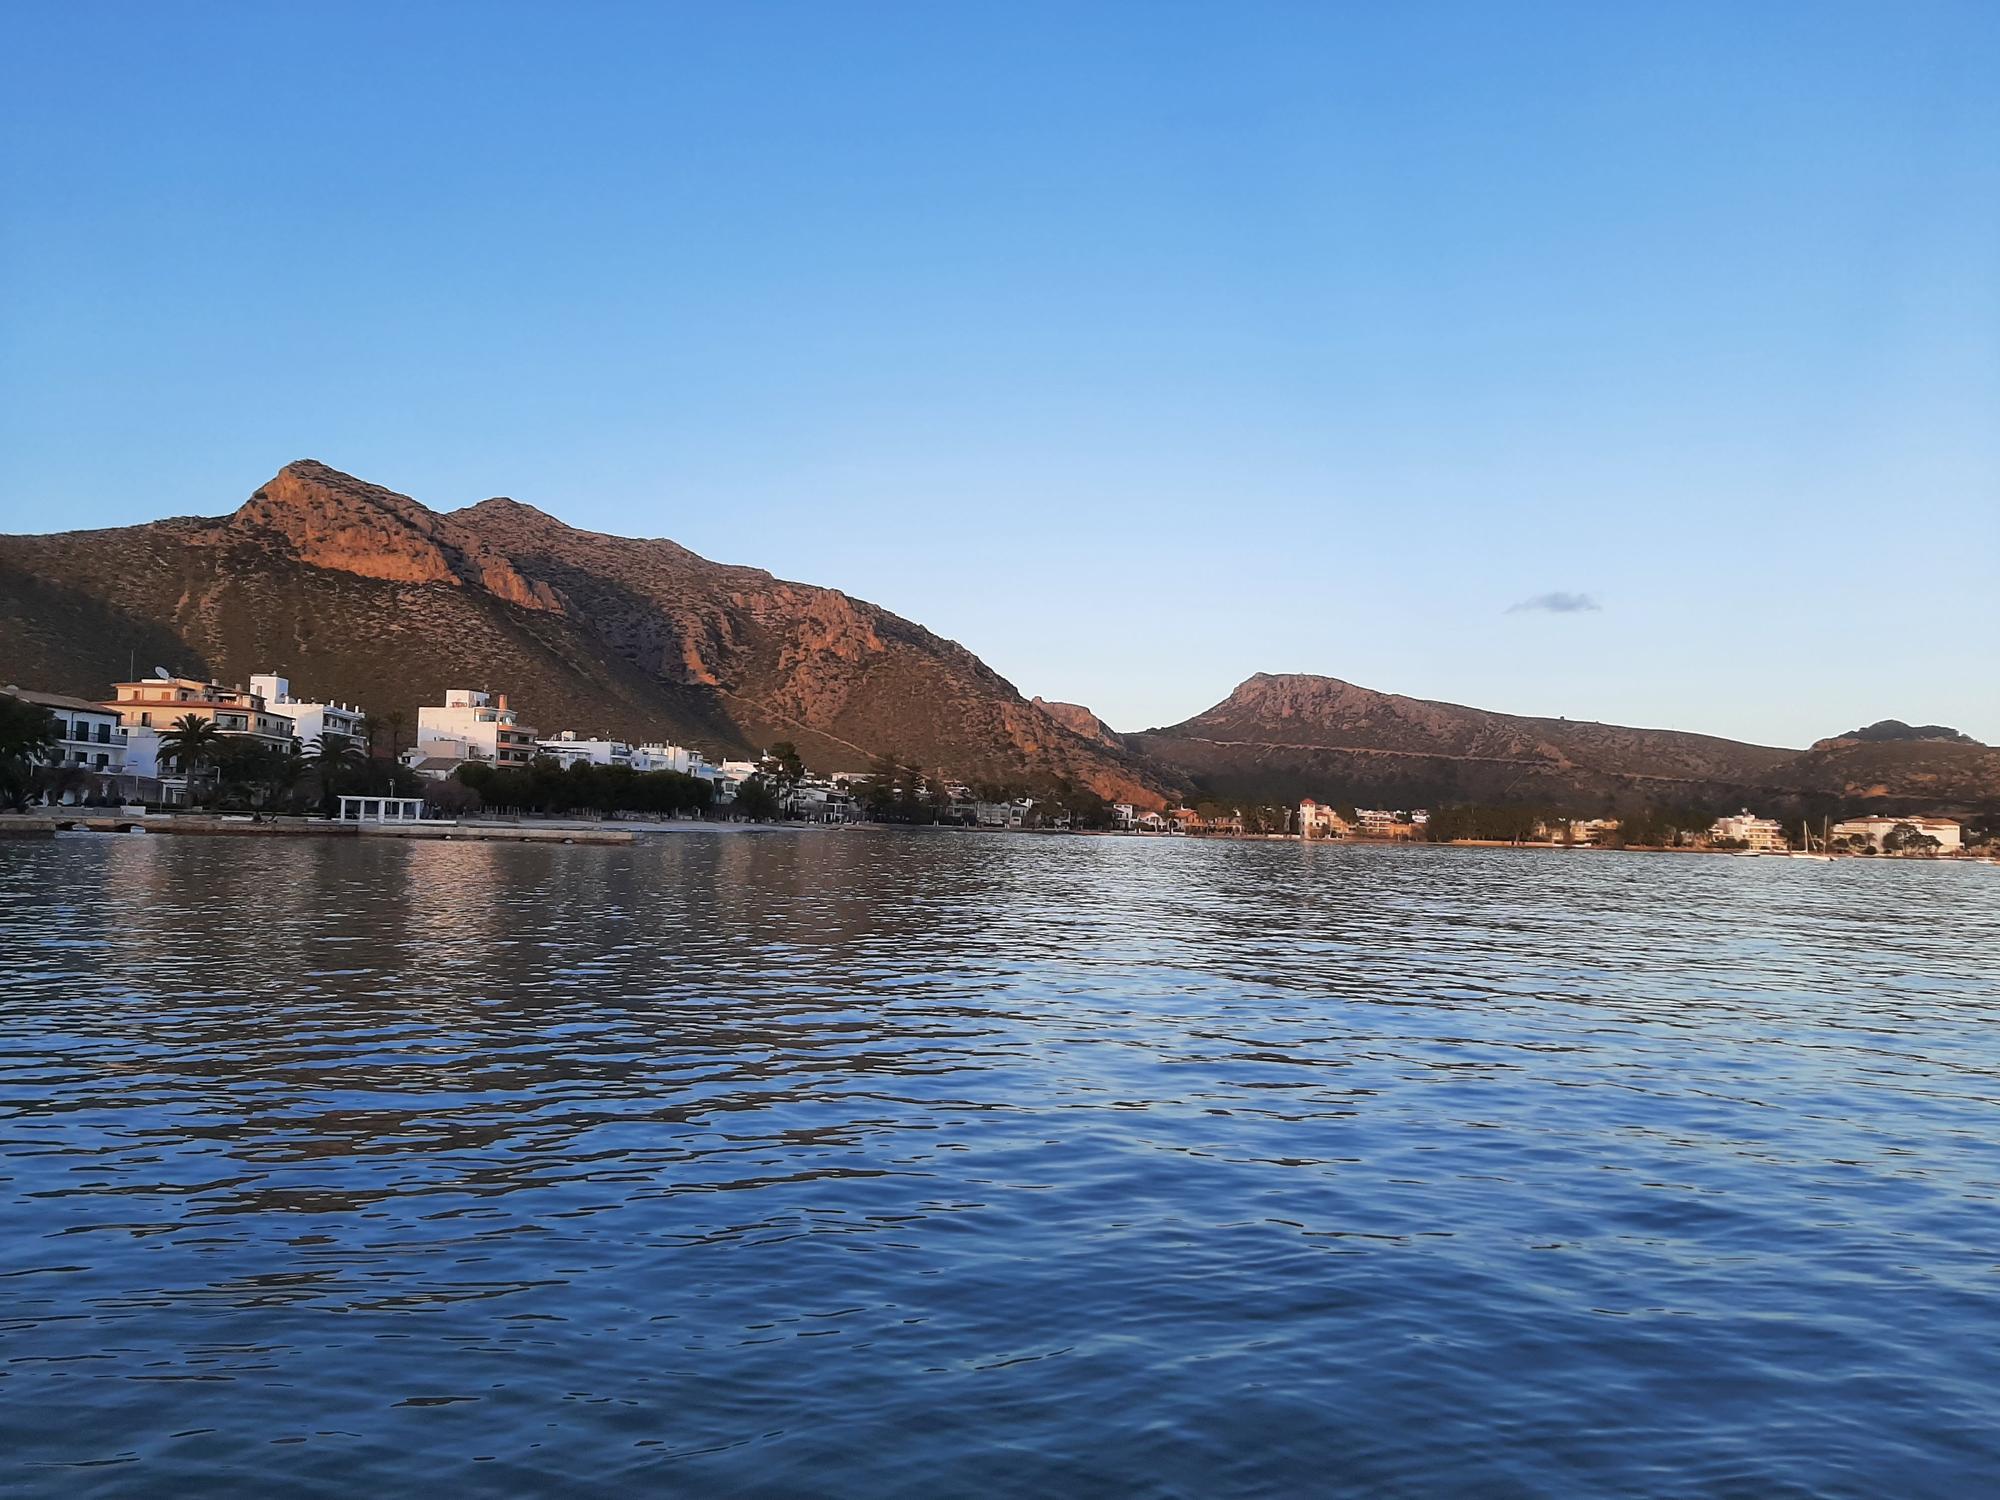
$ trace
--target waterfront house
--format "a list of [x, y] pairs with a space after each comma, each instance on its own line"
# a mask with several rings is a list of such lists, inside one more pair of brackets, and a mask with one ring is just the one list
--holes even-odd
[[1022, 798], [1009, 801], [990, 802], [981, 801], [974, 803], [974, 820], [979, 827], [1017, 829], [1024, 826], [1027, 814], [1034, 804], [1031, 799]]
[[830, 824], [851, 822], [853, 803], [848, 787], [839, 783], [814, 778], [800, 782], [790, 790], [783, 805], [787, 816], [806, 822]]
[[1300, 802], [1297, 815], [1298, 833], [1305, 838], [1324, 838], [1345, 836], [1352, 831], [1352, 825], [1330, 806], [1307, 797]]
[[1830, 836], [1836, 840], [1849, 839], [1878, 852], [1883, 850], [1890, 834], [1899, 826], [1907, 825], [1918, 834], [1937, 840], [1937, 853], [1957, 853], [1963, 848], [1963, 830], [1958, 822], [1942, 818], [1910, 816], [1905, 817], [1874, 816], [1844, 821], [1833, 825]]

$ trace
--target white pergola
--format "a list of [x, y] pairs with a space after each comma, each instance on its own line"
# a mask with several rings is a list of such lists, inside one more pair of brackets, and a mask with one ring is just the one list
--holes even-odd
[[340, 799], [340, 820], [383, 823], [414, 822], [422, 820], [425, 808], [424, 799], [391, 797], [342, 795]]

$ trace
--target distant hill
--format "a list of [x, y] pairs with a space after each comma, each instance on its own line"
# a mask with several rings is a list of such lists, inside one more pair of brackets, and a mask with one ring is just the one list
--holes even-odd
[[1948, 738], [1863, 740], [1847, 736], [1821, 742], [1770, 772], [1765, 784], [1775, 791], [1836, 800], [1846, 807], [1872, 802], [1888, 812], [1967, 811], [2000, 812], [2000, 752], [1963, 736]]
[[970, 777], [1065, 776], [1111, 797], [1157, 805], [1169, 782], [1122, 747], [1079, 736], [1026, 699], [969, 651], [881, 608], [830, 589], [779, 580], [760, 570], [713, 563], [672, 542], [587, 533], [507, 498], [444, 514], [311, 460], [290, 464], [227, 517], [172, 519], [121, 529], [0, 538], [0, 679], [94, 698], [129, 671], [158, 665], [236, 683], [263, 669], [288, 673], [302, 691], [409, 714], [453, 685], [502, 689], [535, 727], [679, 741], [720, 757], [790, 739], [820, 769], [861, 769], [882, 753]]
[[1310, 795], [1372, 805], [1409, 806], [1467, 802], [1557, 805], [1577, 810], [1655, 805], [1826, 799], [1897, 802], [1897, 810], [2000, 805], [2000, 757], [1968, 741], [1875, 742], [1802, 752], [1683, 732], [1520, 716], [1384, 693], [1323, 676], [1257, 674], [1214, 707], [1180, 724], [1124, 736], [1134, 749], [1214, 795], [1283, 802]]
[[1979, 742], [1953, 728], [1939, 725], [1912, 726], [1896, 719], [1887, 719], [1816, 743], [1812, 748], [1818, 750], [1855, 743], [1872, 743], [1918, 741], [1944, 742], [1980, 746]]

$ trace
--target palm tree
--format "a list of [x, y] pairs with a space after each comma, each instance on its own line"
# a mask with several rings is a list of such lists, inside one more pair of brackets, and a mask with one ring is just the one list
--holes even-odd
[[400, 710], [393, 710], [384, 717], [383, 722], [388, 730], [389, 742], [389, 757], [393, 760], [399, 755], [401, 748], [401, 738], [408, 724], [407, 714]]
[[223, 737], [212, 720], [190, 714], [178, 719], [160, 735], [160, 761], [179, 769], [187, 778], [192, 789], [202, 770], [217, 763], [220, 757]]
[[23, 810], [35, 779], [35, 766], [56, 754], [60, 736], [54, 717], [47, 709], [0, 692], [0, 803]]
[[323, 807], [330, 809], [344, 775], [362, 764], [366, 758], [364, 752], [346, 735], [327, 733], [314, 738], [307, 747], [306, 758], [318, 782]]

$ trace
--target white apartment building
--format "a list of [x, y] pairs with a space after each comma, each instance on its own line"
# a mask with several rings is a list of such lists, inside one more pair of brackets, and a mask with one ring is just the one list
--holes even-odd
[[325, 736], [341, 737], [360, 745], [364, 741], [363, 712], [358, 706], [304, 700], [294, 697], [288, 678], [275, 674], [254, 674], [250, 680], [251, 691], [261, 696], [268, 711], [291, 721], [294, 737], [307, 747]]
[[44, 761], [44, 765], [74, 767], [111, 776], [123, 774], [127, 738], [118, 713], [99, 704], [60, 695], [29, 691], [10, 685], [3, 690], [8, 695], [48, 710], [56, 724], [60, 739]]
[[552, 738], [536, 741], [535, 754], [553, 757], [565, 768], [578, 763], [606, 766], [624, 766], [638, 769], [633, 748], [626, 743], [605, 738], [580, 738], [574, 731], [564, 730]]
[[445, 705], [419, 707], [416, 751], [419, 759], [450, 761], [481, 760], [507, 766], [526, 766], [537, 754], [536, 731], [518, 720], [504, 693], [490, 694], [482, 690], [448, 689]]
[[1850, 820], [1833, 825], [1830, 836], [1835, 839], [1854, 838], [1864, 841], [1871, 849], [1880, 851], [1888, 835], [1899, 825], [1909, 825], [1918, 832], [1938, 840], [1938, 852], [1946, 854], [1959, 852], [1963, 846], [1962, 826], [1953, 820], [1912, 816], [1908, 817], [1873, 817]]
[[1790, 847], [1783, 826], [1775, 820], [1757, 817], [1744, 810], [1738, 814], [1717, 819], [1710, 827], [1711, 838], [1741, 840], [1750, 850], [1767, 851], [1781, 851]]
[[682, 746], [654, 742], [636, 747], [632, 752], [632, 763], [635, 769], [643, 771], [672, 771], [684, 774], [695, 774], [695, 768], [703, 763], [701, 755]]

